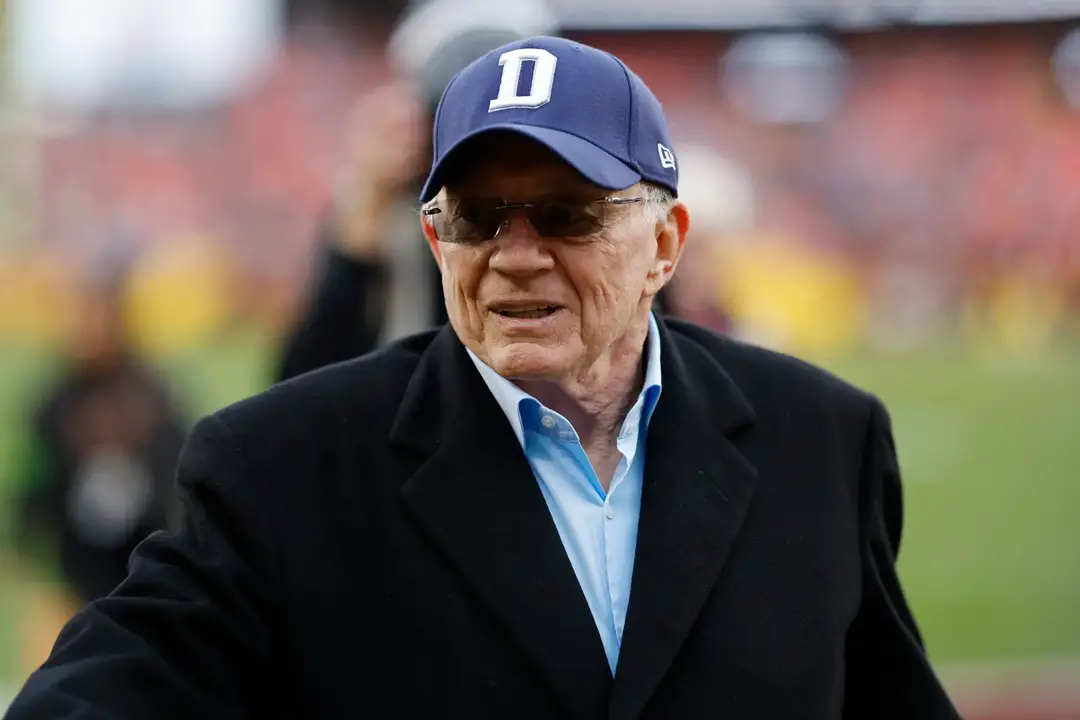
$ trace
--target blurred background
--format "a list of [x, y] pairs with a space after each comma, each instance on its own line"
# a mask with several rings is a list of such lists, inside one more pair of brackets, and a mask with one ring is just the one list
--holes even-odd
[[[967, 718], [1080, 719], [1080, 0], [552, 0], [542, 16], [517, 26], [547, 28], [616, 53], [652, 87], [668, 111], [693, 220], [690, 255], [666, 301], [669, 311], [757, 343], [805, 357], [882, 396], [892, 413], [905, 484], [906, 526], [899, 568], [932, 658]], [[491, 2], [459, 0], [468, 12], [424, 18], [402, 40], [401, 17], [423, 3], [376, 0], [0, 0], [0, 708], [50, 647], [60, 625], [84, 599], [105, 591], [130, 542], [172, 517], [167, 485], [180, 441], [196, 417], [260, 390], [282, 376], [283, 346], [302, 323], [325, 266], [326, 228], [351, 205], [349, 173], [365, 175], [373, 143], [396, 146], [365, 113], [364, 97], [404, 79], [462, 16], [484, 17]], [[363, 264], [418, 240], [408, 231], [352, 256]]]

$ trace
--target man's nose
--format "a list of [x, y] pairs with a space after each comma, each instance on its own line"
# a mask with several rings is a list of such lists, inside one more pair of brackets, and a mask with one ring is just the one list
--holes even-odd
[[490, 258], [490, 267], [502, 273], [514, 275], [531, 274], [544, 271], [554, 266], [554, 260], [545, 243], [525, 217], [516, 214], [508, 217], [500, 227], [494, 239], [495, 248]]

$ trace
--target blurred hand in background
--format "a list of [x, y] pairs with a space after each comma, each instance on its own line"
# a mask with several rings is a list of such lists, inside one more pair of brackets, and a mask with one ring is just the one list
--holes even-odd
[[354, 259], [378, 259], [382, 254], [388, 215], [391, 209], [425, 171], [430, 152], [430, 117], [413, 87], [402, 81], [394, 81], [375, 89], [358, 100], [347, 123], [343, 163], [335, 188], [332, 208], [333, 220], [339, 231], [335, 236], [339, 249]]

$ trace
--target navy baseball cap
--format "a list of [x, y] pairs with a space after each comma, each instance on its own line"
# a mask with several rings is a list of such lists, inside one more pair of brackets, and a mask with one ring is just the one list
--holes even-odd
[[661, 103], [643, 81], [612, 54], [563, 38], [540, 36], [511, 42], [487, 53], [457, 74], [444, 91], [434, 118], [434, 162], [421, 194], [422, 203], [433, 199], [444, 185], [445, 172], [463, 146], [476, 137], [492, 131], [514, 132], [534, 139], [553, 151], [593, 184], [609, 190], [623, 189], [645, 179], [677, 193], [678, 170]]

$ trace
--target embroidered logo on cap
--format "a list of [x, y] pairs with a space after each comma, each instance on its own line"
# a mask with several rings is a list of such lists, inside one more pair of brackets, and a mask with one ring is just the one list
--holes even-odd
[[[534, 109], [542, 106], [551, 101], [557, 57], [547, 50], [535, 48], [523, 48], [503, 53], [499, 59], [502, 72], [498, 96], [489, 102], [489, 113], [514, 108], [525, 109]], [[528, 95], [519, 95], [519, 87], [523, 65], [527, 60], [534, 63], [533, 75]]]
[[658, 143], [657, 146], [659, 158], [663, 168], [676, 169], [676, 163], [674, 153], [668, 148], [663, 145]]

